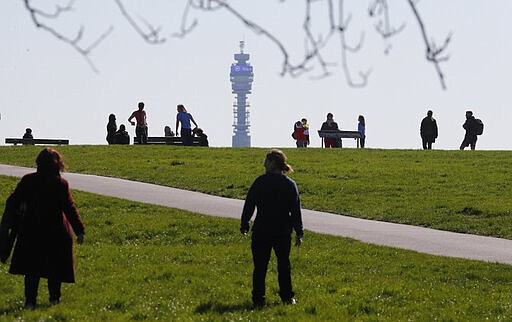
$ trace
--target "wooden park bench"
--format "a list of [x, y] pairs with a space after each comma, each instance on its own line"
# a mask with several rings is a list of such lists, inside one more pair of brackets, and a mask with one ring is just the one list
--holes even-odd
[[[183, 142], [181, 137], [148, 137], [147, 142], [147, 144], [152, 144], [171, 145], [183, 145]], [[200, 146], [199, 137], [193, 137], [193, 146]], [[135, 144], [139, 144], [138, 142], [138, 138], [134, 136], [134, 140], [133, 143]]]
[[34, 139], [12, 138], [6, 138], [5, 141], [6, 144], [11, 144], [18, 145], [16, 144], [31, 145], [68, 145], [70, 140], [66, 139]]
[[361, 133], [357, 131], [334, 130], [333, 130], [318, 130], [318, 135], [319, 133], [320, 138], [322, 138], [321, 142], [322, 149], [324, 145], [324, 141], [323, 138], [333, 138], [337, 139], [346, 138], [353, 138], [357, 140], [357, 148], [361, 147], [360, 146]]

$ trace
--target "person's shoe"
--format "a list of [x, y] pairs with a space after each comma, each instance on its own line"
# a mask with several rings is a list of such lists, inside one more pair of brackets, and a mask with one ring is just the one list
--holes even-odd
[[60, 299], [51, 299], [50, 302], [51, 305], [56, 305], [60, 303]]
[[256, 309], [260, 309], [264, 307], [266, 303], [265, 304], [265, 300], [260, 300], [258, 301], [253, 301], [253, 307]]
[[297, 304], [297, 300], [294, 298], [290, 298], [292, 299], [283, 300], [283, 303], [287, 305], [293, 305]]
[[36, 306], [36, 304], [34, 303], [26, 303], [24, 307], [24, 310], [34, 310]]

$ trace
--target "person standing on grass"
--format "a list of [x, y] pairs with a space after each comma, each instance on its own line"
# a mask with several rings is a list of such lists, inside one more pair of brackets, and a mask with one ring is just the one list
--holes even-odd
[[114, 144], [114, 137], [117, 130], [116, 119], [115, 115], [114, 114], [110, 114], [109, 116], [109, 120], [106, 127], [107, 129], [107, 134], [106, 139], [109, 145], [110, 144]]
[[302, 118], [301, 122], [304, 129], [304, 134], [306, 138], [305, 148], [306, 147], [309, 145], [310, 145], [309, 130], [309, 125], [306, 118]]
[[424, 150], [432, 149], [432, 144], [438, 136], [438, 129], [436, 121], [432, 116], [433, 112], [429, 110], [426, 117], [422, 121], [420, 127], [420, 135], [422, 139], [422, 145]]
[[191, 122], [197, 127], [198, 126], [191, 114], [186, 111], [184, 105], [180, 104], [177, 107], [176, 125], [175, 132], [177, 135], [180, 122], [181, 124], [180, 135], [182, 138], [184, 146], [192, 146], [193, 141], [192, 137], [192, 133]]
[[[76, 208], [66, 180], [62, 178], [60, 174], [65, 168], [61, 155], [56, 151], [50, 148], [45, 148], [39, 154], [36, 160], [37, 168], [36, 172], [24, 176], [6, 202], [6, 208], [0, 231], [4, 232], [9, 229], [17, 229], [17, 235], [9, 271], [12, 274], [24, 275], [25, 291], [25, 309], [35, 309], [40, 278], [48, 279], [49, 300], [51, 304], [59, 304], [61, 296], [61, 283], [75, 283], [72, 230], [77, 235], [77, 243], [81, 244], [84, 238], [85, 228]], [[8, 258], [2, 257], [4, 263]], [[11, 227], [6, 227], [10, 221]]]
[[300, 247], [304, 234], [302, 220], [300, 199], [296, 183], [284, 174], [294, 171], [287, 163], [287, 159], [283, 152], [273, 148], [266, 155], [264, 163], [266, 173], [260, 176], [254, 181], [247, 194], [241, 217], [240, 232], [245, 235], [249, 232], [251, 219], [256, 207], [257, 213], [252, 228], [252, 241], [251, 246], [254, 264], [252, 300], [255, 307], [261, 307], [265, 305], [265, 280], [272, 249], [273, 249], [277, 258], [278, 272], [279, 294], [284, 304], [296, 304], [295, 294], [292, 288], [290, 257], [292, 229], [296, 232], [295, 244]]
[[301, 121], [297, 121], [294, 125], [294, 128], [293, 137], [296, 141], [296, 144], [297, 148], [305, 148], [307, 145], [307, 139], [305, 134], [305, 130]]
[[366, 127], [365, 123], [365, 119], [363, 115], [359, 115], [358, 118], [358, 131], [361, 135], [360, 142], [360, 147], [363, 148], [365, 147], [365, 137], [366, 139], [365, 131]]
[[[136, 134], [138, 144], [146, 144], [148, 135], [147, 118], [146, 113], [144, 110], [144, 106], [145, 106], [143, 102], [138, 102], [138, 110], [132, 113], [128, 120], [132, 126], [136, 126], [135, 132]], [[131, 120], [134, 118], [136, 119], [136, 123]]]
[[477, 136], [477, 126], [478, 128], [477, 122], [474, 116], [472, 111], [466, 111], [466, 120], [464, 124], [463, 123], [463, 127], [465, 130], [465, 136], [460, 146], [460, 150], [464, 150], [466, 147], [470, 146], [471, 150], [475, 150], [476, 146]]

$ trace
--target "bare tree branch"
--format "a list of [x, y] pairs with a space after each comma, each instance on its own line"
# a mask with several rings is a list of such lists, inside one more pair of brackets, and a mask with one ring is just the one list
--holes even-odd
[[197, 19], [194, 19], [190, 25], [187, 24], [187, 22], [191, 5], [191, 1], [187, 1], [187, 3], [184, 10], [181, 21], [180, 32], [176, 33], [174, 33], [170, 36], [181, 38], [183, 38], [194, 30], [198, 23]]
[[293, 66], [290, 62], [289, 54], [286, 48], [281, 41], [280, 41], [272, 34], [257, 24], [251, 21], [244, 16], [227, 3], [221, 0], [212, 0], [198, 1], [195, 4], [193, 0], [190, 0], [191, 7], [207, 11], [215, 10], [219, 8], [223, 8], [242, 22], [249, 29], [258, 35], [262, 35], [266, 37], [278, 47], [283, 57], [281, 75], [289, 74], [292, 76], [297, 76], [304, 72], [309, 70], [306, 65], [309, 60]]
[[34, 12], [39, 15], [46, 18], [52, 18], [50, 19], [58, 18], [61, 13], [68, 11], [72, 11], [75, 0], [70, 0], [68, 4], [69, 5], [64, 6], [64, 7], [57, 5], [56, 6], [55, 11], [52, 13], [45, 12], [39, 9], [35, 8], [33, 8]]
[[23, 0], [25, 7], [29, 13], [32, 21], [36, 27], [45, 30], [61, 41], [73, 47], [86, 61], [94, 72], [98, 73], [98, 71], [89, 56], [92, 50], [98, 46], [112, 31], [114, 27], [111, 27], [96, 39], [91, 45], [84, 47], [80, 44], [84, 33], [84, 28], [81, 26], [76, 35], [73, 39], [66, 36], [56, 30], [43, 22], [41, 18], [54, 19], [59, 18], [61, 14], [72, 10], [74, 1], [72, 0], [64, 7], [57, 6], [54, 13], [47, 13], [31, 5], [31, 0]]
[[[333, 20], [330, 19], [331, 27], [329, 29], [326, 37], [324, 37], [320, 34], [317, 40], [313, 35], [311, 24], [312, 17], [311, 16], [311, 3], [316, 0], [306, 0], [306, 13], [303, 24], [303, 27], [305, 35], [305, 47], [304, 62], [308, 61], [314, 58], [317, 59], [319, 64], [322, 69], [322, 74], [314, 78], [319, 79], [330, 75], [328, 67], [334, 65], [331, 63], [327, 63], [323, 58], [321, 54], [321, 49], [328, 44], [331, 38], [335, 31], [332, 25]], [[330, 0], [328, 1], [329, 5], [328, 9], [332, 10], [332, 1]], [[328, 16], [332, 18], [332, 12], [328, 12]]]
[[[348, 85], [354, 87], [365, 87], [372, 69], [352, 73], [349, 57], [361, 51], [365, 40], [365, 33], [361, 32], [358, 43], [352, 44], [347, 43], [347, 34], [352, 15], [345, 15], [344, 8], [344, 0], [305, 0], [304, 7], [305, 15], [302, 22], [302, 32], [304, 36], [304, 53], [300, 58], [292, 60], [291, 53], [283, 40], [276, 37], [275, 31], [270, 31], [258, 23], [249, 19], [226, 0], [185, 0], [185, 6], [182, 16], [179, 31], [171, 34], [172, 37], [184, 38], [198, 26], [198, 20], [194, 18], [190, 21], [192, 11], [197, 10], [209, 12], [222, 10], [227, 12], [256, 34], [266, 38], [277, 47], [282, 57], [280, 74], [295, 77], [311, 72], [314, 66], [319, 66], [321, 70], [317, 78], [322, 78], [331, 75], [330, 69], [337, 64], [326, 61], [322, 51], [329, 45], [336, 34], [339, 36], [341, 66]], [[43, 19], [57, 19], [63, 14], [73, 10], [74, 0], [70, 0], [66, 6], [57, 6], [53, 12], [43, 11], [31, 4], [31, 0], [23, 0], [32, 20], [36, 27], [45, 30], [58, 39], [68, 44], [84, 57], [94, 71], [98, 72], [89, 56], [92, 50], [98, 46], [112, 31], [112, 26], [88, 46], [81, 46], [85, 28], [81, 26], [74, 38], [70, 38], [49, 25]], [[451, 32], [440, 47], [433, 40], [429, 42], [423, 21], [416, 7], [418, 0], [408, 0], [409, 5], [419, 26], [426, 48], [426, 59], [434, 65], [443, 89], [446, 89], [444, 75], [440, 67], [440, 63], [447, 61], [450, 57], [445, 53], [451, 39]], [[387, 54], [391, 46], [387, 41], [405, 28], [405, 22], [395, 28], [391, 23], [389, 6], [387, 0], [369, 0], [368, 15], [379, 19], [374, 26], [376, 31], [386, 42], [385, 53]], [[122, 0], [114, 0], [121, 14], [141, 38], [149, 44], [161, 44], [166, 42], [166, 38], [162, 36], [162, 28], [153, 26], [149, 21], [139, 16], [136, 21], [126, 8]], [[318, 4], [325, 5], [328, 19], [327, 28], [319, 33], [315, 30], [325, 22], [325, 17], [321, 15], [319, 19], [313, 13], [312, 6]], [[279, 0], [281, 4], [287, 0]]]
[[427, 35], [425, 26], [421, 17], [416, 7], [417, 1], [412, 0], [408, 0], [410, 6], [418, 23], [426, 48], [426, 58], [429, 62], [433, 63], [437, 73], [443, 89], [446, 89], [444, 75], [440, 67], [440, 63], [448, 60], [449, 56], [444, 54], [447, 48], [451, 39], [452, 33], [450, 32], [447, 37], [446, 37], [442, 46], [438, 47], [433, 40], [429, 42]]
[[339, 0], [338, 8], [339, 12], [338, 16], [339, 22], [337, 28], [339, 34], [341, 46], [341, 52], [342, 68], [343, 68], [347, 83], [352, 87], [362, 87], [366, 86], [371, 70], [369, 68], [366, 72], [360, 71], [358, 73], [360, 80], [356, 82], [353, 79], [352, 74], [349, 67], [348, 58], [348, 52], [354, 53], [358, 51], [362, 48], [364, 39], [364, 34], [361, 34], [359, 43], [355, 46], [348, 46], [346, 39], [346, 30], [348, 29], [348, 25], [351, 19], [350, 14], [345, 20], [344, 15], [344, 0]]
[[378, 34], [384, 39], [385, 43], [384, 53], [388, 55], [392, 47], [392, 45], [387, 40], [404, 30], [406, 25], [404, 22], [398, 28], [392, 27], [390, 20], [389, 8], [387, 0], [375, 0], [369, 5], [368, 13], [370, 17], [381, 17], [377, 23], [375, 24], [375, 28]]
[[165, 43], [166, 39], [160, 37], [160, 27], [156, 28], [154, 27], [148, 22], [142, 19], [145, 24], [148, 31], [145, 31], [138, 25], [125, 8], [121, 0], [114, 0], [114, 1], [120, 9], [121, 13], [134, 29], [147, 43], [152, 44], [158, 44]]
[[405, 27], [405, 23], [403, 23], [397, 28], [391, 26], [390, 18], [389, 13], [389, 8], [387, 0], [374, 0], [370, 5], [368, 11], [370, 17], [382, 16], [384, 20], [379, 20], [375, 27], [376, 30], [384, 39], [389, 38], [401, 32]]

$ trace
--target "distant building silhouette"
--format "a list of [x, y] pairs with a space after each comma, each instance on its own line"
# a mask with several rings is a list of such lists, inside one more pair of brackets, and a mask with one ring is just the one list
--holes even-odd
[[245, 41], [240, 41], [240, 53], [233, 55], [236, 62], [231, 65], [230, 76], [230, 80], [232, 84], [232, 93], [236, 95], [236, 102], [233, 104], [234, 122], [233, 126], [232, 147], [250, 147], [251, 145], [249, 113], [248, 109], [249, 105], [247, 101], [247, 94], [251, 94], [253, 78], [253, 68], [248, 62], [250, 55], [243, 52]]

